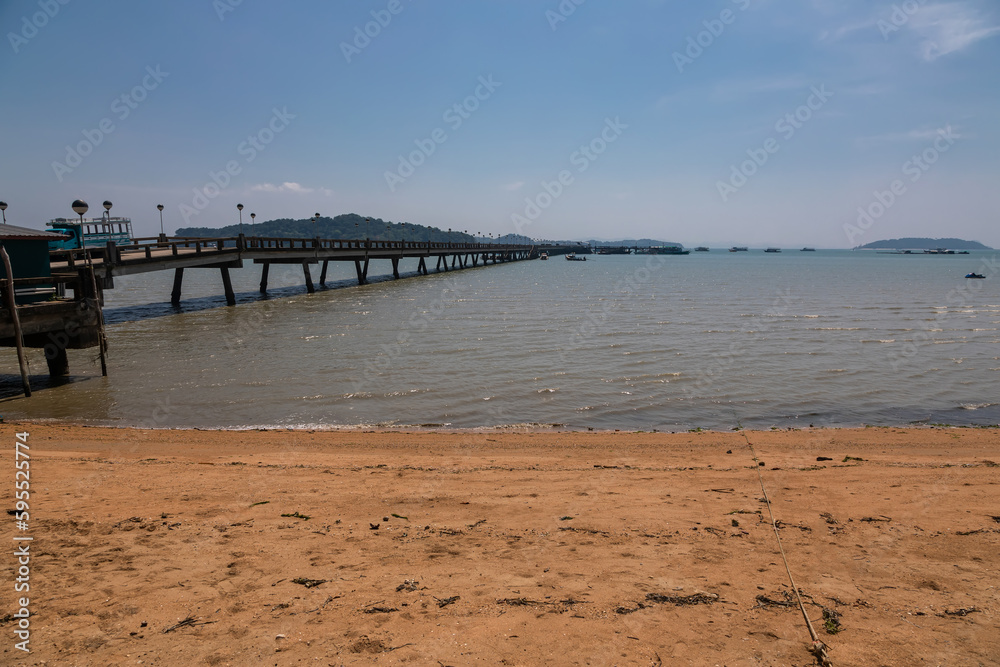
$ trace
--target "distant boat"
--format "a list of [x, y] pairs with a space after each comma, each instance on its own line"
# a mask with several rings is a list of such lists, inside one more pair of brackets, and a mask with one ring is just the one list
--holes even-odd
[[540, 255], [539, 259], [542, 260], [548, 260], [549, 258], [547, 252], [542, 252]]
[[565, 254], [565, 259], [569, 261], [586, 261], [586, 257], [577, 257], [575, 253], [570, 253], [566, 255]]
[[707, 247], [701, 246], [695, 248], [695, 252], [708, 252], [711, 250]]
[[652, 246], [648, 248], [648, 254], [667, 255], [686, 255], [690, 254], [690, 250], [686, 250], [679, 246]]
[[985, 275], [978, 274], [973, 272], [966, 275], [965, 278], [970, 279], [985, 279]]
[[734, 246], [729, 249], [729, 252], [746, 252], [748, 251], [748, 247], [742, 247]]
[[815, 248], [805, 247], [804, 247], [799, 251], [806, 252], [815, 252]]
[[780, 253], [782, 249], [778, 248], [770, 247], [766, 249], [765, 250], [766, 253]]
[[956, 254], [954, 250], [950, 250], [943, 248], [938, 248], [936, 249], [925, 249], [923, 254], [929, 254], [944, 255], [946, 254], [951, 255]]

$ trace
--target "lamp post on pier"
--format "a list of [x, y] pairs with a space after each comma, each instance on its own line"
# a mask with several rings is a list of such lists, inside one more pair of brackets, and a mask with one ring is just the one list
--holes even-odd
[[106, 212], [102, 216], [102, 221], [104, 228], [105, 235], [108, 235], [110, 230], [110, 211], [113, 205], [112, 201], [106, 200], [103, 202], [103, 206]]
[[256, 214], [253, 212], [251, 212], [250, 217], [251, 217], [251, 221], [252, 235], [254, 234], [254, 226]]
[[2, 201], [0, 201], [0, 213], [2, 213], [3, 217], [3, 224], [6, 224], [5, 213], [6, 210], [8, 206], [6, 202]]
[[164, 234], [163, 220], [162, 213], [164, 207], [162, 204], [158, 204], [156, 207], [159, 212], [160, 224], [160, 231], [161, 241]]
[[244, 207], [242, 203], [238, 203], [236, 207], [239, 211], [239, 215], [240, 235], [244, 234], [243, 233], [242, 218], [242, 211]]

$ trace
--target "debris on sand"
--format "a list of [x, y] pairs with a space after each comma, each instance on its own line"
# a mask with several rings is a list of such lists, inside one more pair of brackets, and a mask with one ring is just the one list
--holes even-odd
[[312, 579], [303, 577], [299, 577], [292, 580], [292, 584], [293, 583], [305, 586], [307, 588], [312, 588], [320, 585], [330, 580]]
[[399, 610], [396, 608], [381, 606], [372, 606], [362, 610], [364, 614], [387, 613], [391, 613], [396, 612]]
[[824, 607], [823, 609], [822, 616], [826, 632], [831, 635], [839, 633], [842, 629], [840, 621], [840, 614], [834, 610]]
[[944, 614], [950, 616], [959, 616], [963, 617], [969, 614], [981, 611], [979, 608], [972, 606], [974, 607], [961, 608], [953, 610], [945, 610]]
[[646, 594], [646, 600], [650, 602], [661, 603], [670, 603], [679, 606], [684, 606], [704, 604], [713, 604], [719, 601], [719, 596], [715, 594], [703, 593], [697, 593], [686, 596], [673, 596], [654, 593]]
[[792, 595], [787, 591], [780, 591], [775, 597], [781, 596], [781, 599], [776, 599], [773, 597], [769, 597], [762, 594], [756, 596], [756, 600], [758, 604], [753, 607], [754, 609], [759, 608], [765, 608], [774, 606], [781, 607], [793, 607], [795, 604], [792, 599]]

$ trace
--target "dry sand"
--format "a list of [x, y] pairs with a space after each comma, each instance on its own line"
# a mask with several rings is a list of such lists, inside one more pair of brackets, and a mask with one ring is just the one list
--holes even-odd
[[[28, 431], [31, 450], [30, 530], [20, 534], [8, 516], [7, 537], [31, 535], [31, 654], [14, 649], [15, 620], [0, 621], [0, 664], [99, 665], [411, 664], [420, 665], [813, 665], [807, 629], [799, 609], [786, 603], [790, 588], [748, 446], [740, 433], [443, 433], [146, 431], [26, 424], [2, 426], [3, 498], [13, 508], [15, 431]], [[1000, 431], [993, 429], [871, 429], [750, 432], [793, 575], [834, 665], [1000, 665], [1000, 494]], [[1, 615], [14, 610], [15, 556], [2, 556]], [[823, 608], [839, 615], [840, 633], [826, 633]]]

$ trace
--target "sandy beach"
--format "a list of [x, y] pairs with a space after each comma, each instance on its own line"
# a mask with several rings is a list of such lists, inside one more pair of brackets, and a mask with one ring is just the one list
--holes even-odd
[[[7, 538], [30, 535], [30, 593], [14, 593], [17, 559], [8, 547], [3, 562], [0, 663], [9, 664], [92, 665], [367, 665], [813, 665], [808, 630], [794, 600], [757, 477], [760, 469], [790, 567], [814, 626], [835, 665], [1000, 665], [1000, 466], [1000, 430], [959, 428], [887, 428], [691, 433], [361, 432], [138, 430], [31, 424], [3, 424], [4, 507], [14, 510], [15, 433], [27, 431], [30, 450], [30, 521], [23, 532], [8, 515]], [[18, 599], [30, 595], [30, 654], [15, 649]], [[754, 464], [747, 436], [763, 465]]]

